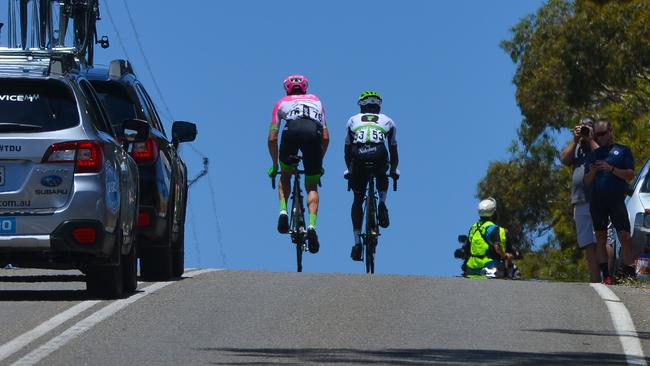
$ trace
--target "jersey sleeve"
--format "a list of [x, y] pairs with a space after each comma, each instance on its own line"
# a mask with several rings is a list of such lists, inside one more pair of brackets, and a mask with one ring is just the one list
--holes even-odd
[[624, 169], [634, 169], [634, 160], [633, 155], [630, 148], [626, 147], [626, 155], [624, 161], [625, 166]]
[[275, 129], [275, 130], [279, 129], [279, 125], [281, 121], [281, 117], [279, 116], [280, 106], [282, 102], [283, 101], [278, 101], [275, 105], [273, 109], [272, 117], [270, 127], [270, 129]]
[[323, 128], [327, 128], [326, 118], [326, 114], [324, 106], [322, 103], [322, 101], [320, 101], [321, 106], [322, 118], [322, 126]]
[[387, 136], [389, 145], [393, 146], [397, 145], [397, 131], [396, 126], [393, 120], [389, 118], [389, 123], [390, 129]]
[[348, 145], [352, 144], [353, 138], [352, 126], [353, 122], [352, 118], [350, 118], [347, 123], [346, 126], [346, 133], [345, 144]]

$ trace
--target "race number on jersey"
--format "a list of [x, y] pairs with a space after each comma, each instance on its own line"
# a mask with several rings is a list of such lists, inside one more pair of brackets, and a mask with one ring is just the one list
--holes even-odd
[[301, 119], [305, 118], [314, 120], [322, 124], [323, 118], [323, 114], [319, 106], [314, 103], [310, 103], [307, 101], [301, 101], [300, 103], [296, 103], [291, 110], [287, 113], [287, 120], [292, 120]]

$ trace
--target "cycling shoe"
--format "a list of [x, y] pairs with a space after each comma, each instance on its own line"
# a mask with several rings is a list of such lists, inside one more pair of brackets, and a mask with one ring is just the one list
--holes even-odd
[[282, 234], [285, 234], [289, 232], [289, 222], [288, 215], [284, 213], [283, 213], [279, 215], [277, 227], [278, 232]]
[[357, 244], [352, 246], [351, 255], [352, 260], [357, 261], [362, 261], [362, 246], [361, 244]]
[[319, 244], [318, 237], [314, 228], [310, 227], [307, 231], [307, 235], [308, 247], [309, 252], [313, 254], [318, 253], [319, 249]]
[[378, 223], [382, 228], [386, 228], [390, 225], [388, 210], [385, 204], [386, 203], [380, 202], [378, 205]]

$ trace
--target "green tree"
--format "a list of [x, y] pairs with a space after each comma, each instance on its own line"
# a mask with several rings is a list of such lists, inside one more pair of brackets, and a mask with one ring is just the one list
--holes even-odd
[[[523, 116], [518, 132], [518, 137], [510, 148], [511, 155], [508, 161], [491, 163], [485, 176], [478, 186], [477, 196], [481, 198], [491, 195], [499, 200], [500, 222], [510, 230], [510, 236], [522, 250], [530, 249], [534, 240], [541, 237], [547, 238], [547, 244], [528, 257], [555, 269], [543, 274], [530, 266], [523, 272], [534, 276], [567, 280], [583, 280], [585, 275], [575, 275], [584, 265], [584, 256], [575, 249], [575, 236], [570, 197], [571, 175], [569, 169], [562, 167], [557, 158], [565, 141], [558, 142], [549, 137], [571, 128], [585, 115], [611, 120], [617, 141], [630, 146], [635, 156], [638, 169], [650, 153], [650, 32], [650, 0], [609, 1], [577, 0], [549, 0], [535, 13], [522, 18], [511, 30], [511, 38], [502, 42], [501, 46], [510, 56], [517, 69], [512, 82], [516, 85], [516, 99]], [[571, 260], [574, 267], [560, 265]], [[523, 266], [530, 265], [531, 260], [523, 260]]]

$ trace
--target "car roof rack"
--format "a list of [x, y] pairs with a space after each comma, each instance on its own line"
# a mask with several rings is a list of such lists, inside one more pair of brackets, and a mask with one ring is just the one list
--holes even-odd
[[117, 80], [121, 79], [125, 75], [130, 74], [134, 74], [134, 69], [133, 71], [132, 64], [127, 60], [121, 59], [117, 59], [110, 62], [109, 68], [109, 80]]
[[61, 75], [71, 72], [79, 71], [82, 65], [79, 59], [76, 57], [74, 48], [59, 48], [50, 50], [34, 49], [0, 48], [0, 69], [17, 71], [25, 73], [39, 74], [45, 76], [54, 74]]

